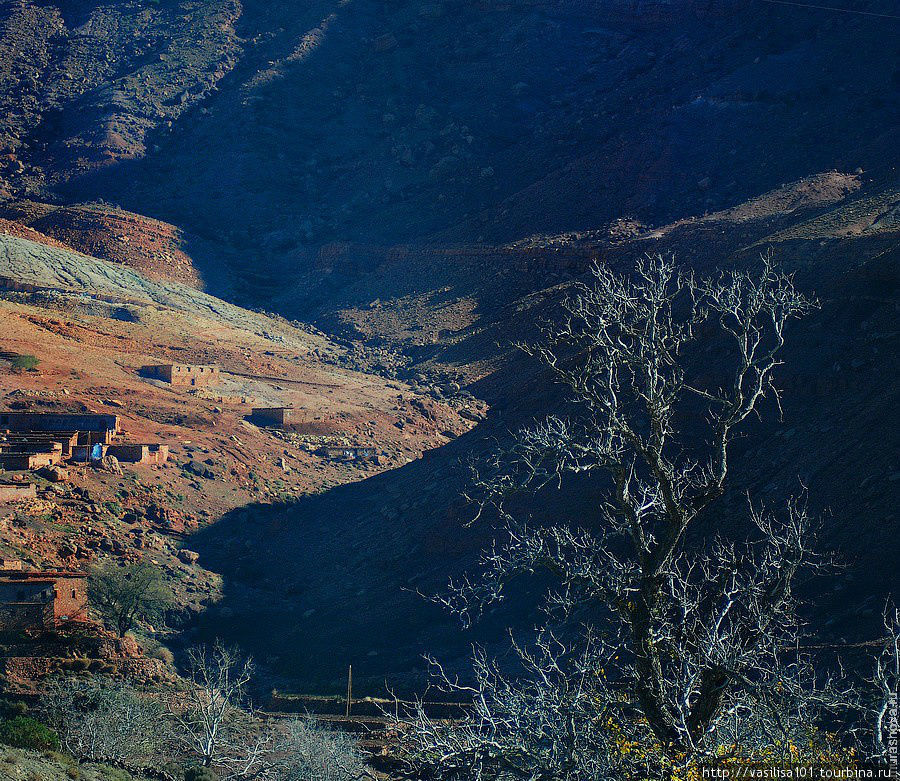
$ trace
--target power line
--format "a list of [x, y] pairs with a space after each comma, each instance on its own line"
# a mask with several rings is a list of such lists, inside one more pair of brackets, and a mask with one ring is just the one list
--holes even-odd
[[766, 3], [804, 8], [808, 9], [821, 10], [851, 14], [870, 16], [879, 18], [894, 19], [900, 20], [900, 15], [893, 15], [874, 12], [811, 4], [795, 2], [788, 0], [761, 0]]

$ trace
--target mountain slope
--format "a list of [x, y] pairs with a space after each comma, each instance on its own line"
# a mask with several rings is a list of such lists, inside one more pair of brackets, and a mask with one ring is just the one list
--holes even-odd
[[[291, 685], [335, 688], [351, 660], [363, 685], [421, 684], [420, 653], [432, 650], [459, 664], [473, 638], [502, 645], [504, 620], [526, 627], [533, 620], [524, 597], [473, 634], [465, 634], [416, 596], [472, 565], [492, 529], [465, 527], [463, 462], [518, 425], [560, 403], [556, 392], [508, 346], [531, 336], [595, 259], [626, 269], [643, 252], [676, 251], [682, 263], [704, 273], [753, 263], [769, 246], [824, 307], [795, 330], [780, 378], [786, 390], [783, 427], [771, 409], [736, 454], [737, 481], [722, 516], [733, 520], [740, 490], [777, 498], [805, 483], [825, 519], [822, 543], [846, 553], [852, 568], [815, 595], [823, 637], [866, 636], [883, 592], [896, 589], [896, 405], [898, 200], [897, 175], [898, 88], [895, 9], [887, 0], [860, 0], [848, 13], [772, 3], [693, 0], [432, 0], [265, 0], [138, 3], [133, 0], [23, 0], [0, 6], [0, 188], [9, 239], [0, 237], [0, 273], [12, 279], [0, 313], [15, 350], [50, 351], [48, 376], [9, 380], [33, 393], [63, 391], [71, 365], [89, 378], [76, 390], [91, 403], [133, 392], [142, 406], [129, 422], [139, 432], [173, 434], [211, 461], [226, 453], [222, 479], [183, 494], [215, 520], [189, 541], [224, 588], [183, 640], [222, 634], [252, 651], [264, 667]], [[154, 358], [223, 363], [237, 392], [307, 407], [310, 429], [382, 442], [387, 470], [342, 469], [295, 453], [278, 438], [244, 426], [240, 404], [169, 395], [133, 378], [137, 364]], [[581, 483], [541, 504], [577, 520], [600, 487]], [[257, 306], [322, 327], [333, 335], [244, 309]], [[61, 244], [102, 256], [118, 265], [69, 253]]]
[[[462, 415], [469, 403], [459, 399], [440, 402], [396, 380], [361, 371], [357, 354], [319, 332], [234, 306], [180, 284], [154, 282], [122, 266], [21, 239], [0, 235], [0, 408], [44, 412], [103, 412], [120, 416], [124, 443], [159, 443], [169, 446], [170, 460], [161, 466], [124, 465], [122, 472], [74, 464], [62, 484], [52, 484], [35, 472], [2, 476], [36, 483], [39, 498], [4, 508], [0, 522], [0, 549], [4, 558], [21, 560], [34, 567], [67, 565], [85, 568], [107, 561], [133, 561], [143, 556], [161, 567], [180, 602], [170, 621], [177, 626], [219, 598], [222, 579], [200, 558], [179, 555], [190, 531], [209, 524], [235, 508], [254, 503], [270, 504], [317, 493], [409, 462], [474, 425]], [[222, 382], [207, 388], [179, 388], [142, 376], [142, 365], [170, 363], [218, 364]], [[262, 429], [248, 419], [253, 406], [293, 405], [295, 422], [285, 430]], [[354, 463], [330, 459], [316, 452], [323, 444], [367, 446], [376, 451], [378, 458]], [[40, 362], [34, 371], [18, 372], [11, 368], [10, 357], [33, 354]]]
[[[18, 143], [44, 166], [33, 174], [9, 168], [10, 187], [46, 189], [72, 202], [102, 198], [182, 227], [208, 285], [261, 305], [282, 283], [325, 263], [335, 241], [371, 247], [428, 242], [507, 243], [530, 235], [594, 229], [622, 216], [657, 224], [737, 204], [765, 190], [825, 170], [862, 168], [879, 183], [894, 174], [898, 87], [891, 22], [760, 3], [527, 3], [399, 2], [243, 2], [240, 7], [200, 4], [180, 16], [169, 3], [138, 13], [125, 1], [96, 7], [83, 0], [69, 18], [117, 18], [120, 28], [140, 23], [139, 50], [89, 29], [101, 51], [110, 51], [120, 72], [101, 62], [89, 112], [81, 97], [60, 82], [60, 96], [35, 104], [38, 119]], [[91, 120], [96, 110], [120, 112], [152, 139], [97, 166], [52, 150], [92, 143], [71, 140], [69, 126]], [[891, 13], [890, 3], [868, 0], [858, 10]], [[193, 37], [195, 56], [185, 61], [184, 37]], [[21, 82], [8, 82], [9, 99], [22, 94]], [[88, 35], [70, 23], [60, 35]], [[370, 267], [369, 253], [361, 254], [361, 269]]]
[[[716, 522], [727, 526], [741, 517], [745, 491], [775, 507], [806, 485], [812, 509], [822, 517], [819, 547], [836, 553], [847, 568], [805, 588], [816, 598], [807, 610], [822, 641], [868, 637], [877, 630], [883, 596], [900, 588], [895, 562], [900, 555], [891, 498], [896, 495], [897, 389], [885, 379], [897, 375], [898, 252], [900, 228], [892, 217], [900, 201], [897, 190], [859, 192], [849, 179], [828, 175], [756, 198], [731, 211], [651, 230], [624, 241], [570, 236], [557, 254], [558, 264], [502, 273], [515, 256], [472, 255], [489, 284], [475, 285], [466, 273], [456, 280], [430, 256], [412, 253], [345, 291], [347, 295], [382, 296], [380, 305], [345, 309], [344, 324], [357, 326], [371, 338], [395, 339], [423, 361], [467, 370], [473, 388], [493, 405], [489, 416], [472, 431], [411, 465], [286, 506], [241, 508], [199, 534], [195, 543], [225, 580], [225, 599], [203, 617], [202, 631], [242, 640], [290, 685], [336, 689], [349, 662], [362, 691], [381, 692], [385, 675], [392, 684], [414, 688], [424, 685], [422, 653], [437, 653], [451, 668], [462, 667], [472, 641], [503, 648], [505, 623], [524, 630], [535, 619], [521, 593], [469, 633], [415, 592], [433, 593], [474, 564], [493, 533], [489, 521], [468, 528], [471, 512], [460, 498], [468, 480], [467, 459], [482, 455], [517, 426], [560, 405], [558, 394], [535, 366], [511, 352], [509, 341], [534, 333], [535, 321], [552, 314], [573, 280], [582, 278], [591, 258], [599, 257], [626, 269], [642, 252], [676, 250], [682, 263], [706, 274], [724, 266], [751, 266], [768, 246], [823, 307], [791, 328], [778, 382], [783, 391], [783, 421], [772, 404], [735, 446], [732, 489], [715, 514]], [[545, 513], [581, 523], [603, 490], [603, 484], [580, 480], [546, 496], [528, 510], [538, 519]], [[418, 332], [395, 328], [398, 321], [416, 321], [436, 331], [448, 325], [441, 300], [453, 300], [464, 291], [475, 298], [475, 318], [435, 344], [417, 345]], [[409, 314], [410, 298], [396, 289], [399, 283], [419, 291], [419, 305]], [[535, 293], [543, 274], [556, 280], [551, 287]], [[273, 631], [260, 635], [252, 627], [261, 618]], [[492, 296], [513, 297], [510, 305], [492, 305]], [[422, 285], [430, 269], [433, 287]], [[417, 276], [408, 270], [421, 262]]]

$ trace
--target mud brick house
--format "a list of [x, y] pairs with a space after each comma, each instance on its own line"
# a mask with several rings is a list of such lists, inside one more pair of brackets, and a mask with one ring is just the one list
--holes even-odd
[[319, 455], [332, 460], [341, 460], [350, 461], [375, 459], [377, 454], [375, 448], [363, 446], [325, 446], [316, 451]]
[[49, 630], [64, 622], [87, 619], [86, 573], [72, 570], [24, 570], [18, 562], [4, 562], [4, 567], [0, 571], [0, 630], [8, 631], [37, 630]]
[[13, 412], [0, 411], [0, 467], [11, 470], [32, 470], [70, 460], [75, 463], [86, 463], [100, 461], [108, 454], [125, 463], [163, 464], [168, 460], [169, 450], [168, 445], [137, 443], [113, 443], [120, 431], [119, 420], [117, 415]]
[[114, 457], [121, 462], [145, 464], [164, 464], [169, 458], [169, 446], [164, 444], [140, 444], [124, 443], [109, 445], [106, 449], [106, 454]]
[[11, 470], [32, 470], [60, 463], [64, 459], [62, 443], [54, 441], [34, 441], [26, 443], [19, 442], [13, 439], [7, 440], [0, 438], [0, 467]]
[[40, 452], [59, 451], [63, 458], [70, 458], [78, 441], [78, 432], [26, 432], [24, 433], [0, 433], [0, 448], [8, 452]]
[[175, 386], [203, 387], [220, 384], [221, 378], [220, 367], [208, 365], [160, 364], [162, 365], [148, 365], [141, 367], [140, 372], [142, 376], [149, 377], [167, 382]]
[[[69, 436], [78, 433], [78, 444], [88, 444], [87, 440], [108, 444], [120, 431], [119, 417], [115, 415], [90, 413], [79, 414], [67, 413], [45, 413], [0, 411], [0, 431], [11, 433], [40, 433], [52, 435], [65, 434]], [[52, 440], [58, 441], [57, 437], [53, 435]]]
[[118, 415], [86, 413], [47, 413], [0, 411], [0, 467], [11, 470], [32, 470], [54, 465], [72, 458], [78, 459], [79, 452], [85, 449], [89, 451], [107, 446], [120, 431]]
[[293, 411], [293, 407], [271, 407], [269, 408], [252, 408], [251, 415], [251, 420], [259, 425], [268, 426], [280, 427], [284, 426], [290, 422]]

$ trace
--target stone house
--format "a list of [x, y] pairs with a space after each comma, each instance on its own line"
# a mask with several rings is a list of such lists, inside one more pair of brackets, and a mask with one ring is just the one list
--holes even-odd
[[293, 411], [293, 407], [281, 406], [283, 407], [252, 408], [251, 415], [251, 420], [260, 425], [267, 426], [282, 427], [289, 423], [291, 419]]
[[51, 443], [45, 446], [39, 446], [27, 451], [17, 448], [8, 448], [0, 445], [0, 467], [7, 470], [34, 470], [49, 466], [53, 466], [63, 461], [62, 448], [59, 443]]
[[143, 376], [161, 380], [176, 386], [204, 387], [219, 384], [221, 380], [221, 373], [219, 367], [210, 365], [159, 364], [161, 365], [148, 365], [141, 367], [140, 372]]
[[82, 621], [87, 619], [87, 602], [86, 573], [73, 570], [25, 570], [15, 566], [6, 566], [0, 572], [0, 630], [13, 631], [30, 630], [49, 630], [67, 621]]
[[164, 464], [169, 458], [169, 446], [164, 444], [141, 444], [123, 443], [109, 445], [106, 449], [106, 455], [114, 456], [118, 461], [126, 463], [153, 464]]
[[70, 437], [77, 432], [80, 444], [87, 444], [81, 440], [89, 438], [93, 442], [101, 441], [108, 444], [120, 431], [119, 419], [117, 415], [89, 413], [47, 413], [0, 411], [0, 430], [12, 433], [42, 433], [55, 436], [66, 434]]

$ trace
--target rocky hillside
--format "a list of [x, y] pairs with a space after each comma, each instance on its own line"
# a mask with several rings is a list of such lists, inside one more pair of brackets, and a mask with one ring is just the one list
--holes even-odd
[[4, 117], [0, 140], [4, 168], [0, 187], [6, 196], [49, 192], [53, 185], [92, 170], [146, 154], [149, 134], [169, 127], [208, 94], [233, 65], [238, 49], [234, 24], [240, 15], [240, 5], [232, 0], [219, 2], [147, 3], [132, 1], [105, 3], [75, 0], [49, 4], [15, 0], [5, 3], [0, 14], [0, 100]]
[[145, 777], [126, 773], [120, 769], [104, 765], [77, 763], [61, 754], [50, 752], [39, 752], [6, 747], [0, 751], [0, 777], [6, 781], [32, 781], [36, 779], [43, 781], [69, 781], [74, 778], [83, 781], [143, 781]]
[[[492, 403], [489, 416], [471, 432], [405, 467], [289, 505], [239, 509], [199, 534], [194, 544], [225, 578], [225, 600], [205, 615], [205, 631], [245, 639], [282, 675], [308, 686], [337, 687], [349, 661], [360, 684], [381, 692], [385, 675], [397, 685], [421, 686], [421, 655], [438, 649], [448, 665], [461, 662], [473, 641], [504, 647], [506, 622], [527, 626], [534, 618], [515, 599], [472, 632], [465, 632], [415, 592], [441, 590], [448, 578], [472, 567], [492, 533], [490, 522], [467, 527], [472, 511], [459, 498], [468, 478], [467, 458], [484, 453], [514, 428], [560, 403], [547, 377], [509, 348], [511, 340], [534, 334], [535, 322], [552, 315], [571, 285], [597, 256], [624, 269], [644, 252], [675, 250], [684, 264], [707, 274], [722, 266], [751, 266], [769, 248], [823, 304], [820, 310], [792, 329], [778, 383], [783, 390], [782, 420], [772, 404], [739, 444], [732, 464], [735, 482], [719, 516], [723, 524], [739, 515], [744, 491], [775, 504], [807, 485], [813, 509], [822, 515], [821, 548], [835, 553], [847, 567], [809, 587], [816, 597], [808, 613], [825, 641], [868, 637], [877, 630], [883, 595], [898, 591], [895, 497], [899, 475], [895, 466], [897, 389], [886, 379], [897, 375], [898, 254], [900, 191], [867, 187], [852, 177], [830, 173], [764, 194], [733, 209], [656, 228], [635, 228], [632, 234], [597, 232], [562, 236], [542, 251], [489, 252], [476, 248], [443, 256], [434, 252], [397, 258], [346, 291], [357, 303], [334, 314], [335, 323], [372, 339], [399, 343], [424, 367], [449, 366], [465, 374], [470, 389]], [[581, 519], [602, 488], [581, 481], [549, 495], [531, 512]], [[260, 637], [251, 630], [261, 613], [275, 631]], [[544, 278], [545, 288], [536, 291], [522, 279]], [[324, 534], [315, 521], [321, 517], [331, 518]], [[433, 269], [429, 277], [413, 270], [421, 265]], [[490, 288], [474, 280], [490, 278]]]
[[[8, 108], [0, 145], [2, 187], [13, 198], [116, 201], [123, 208], [177, 225], [208, 284], [263, 305], [284, 281], [315, 268], [328, 268], [336, 246], [357, 243], [356, 264], [366, 270], [383, 247], [424, 241], [505, 243], [529, 236], [596, 229], [622, 216], [657, 224], [734, 205], [783, 184], [830, 169], [863, 170], [880, 182], [893, 177], [897, 77], [892, 22], [876, 15], [896, 12], [887, 0], [868, 0], [853, 7], [869, 14], [839, 14], [767, 3], [637, 2], [399, 2], [315, 0], [300, 6], [287, 0], [141, 3], [82, 0], [39, 4], [24, 0], [0, 8], [1, 99]], [[335, 281], [330, 274], [320, 292], [327, 298]]]
[[[62, 565], [87, 568], [104, 561], [134, 561], [147, 556], [164, 570], [180, 601], [174, 625], [220, 599], [221, 580], [192, 549], [188, 535], [234, 509], [255, 503], [266, 504], [312, 494], [404, 464], [470, 429], [482, 413], [474, 401], [461, 395], [441, 400], [387, 375], [390, 357], [336, 343], [317, 330], [242, 309], [178, 283], [156, 283], [122, 266], [14, 237], [0, 235], [0, 408], [17, 410], [113, 413], [121, 417], [124, 442], [165, 443], [171, 450], [167, 464], [100, 469], [80, 464], [63, 475], [3, 474], [3, 478], [36, 483], [37, 497], [0, 506], [0, 556], [36, 567]], [[142, 365], [170, 362], [220, 365], [223, 381], [209, 388], [178, 388], [141, 376]], [[293, 405], [295, 424], [283, 430], [260, 428], [249, 419], [252, 406]], [[370, 446], [378, 457], [354, 463], [330, 459], [316, 452], [323, 445]], [[10, 357], [33, 354], [40, 363], [32, 372], [11, 369]]]
[[[184, 639], [222, 634], [252, 650], [267, 671], [290, 684], [334, 689], [351, 660], [363, 685], [420, 684], [420, 653], [433, 650], [459, 661], [473, 639], [502, 642], [501, 619], [467, 636], [415, 596], [471, 565], [491, 529], [464, 527], [462, 462], [558, 400], [508, 345], [531, 334], [596, 258], [624, 267], [645, 251], [671, 251], [700, 272], [753, 263], [768, 247], [824, 305], [796, 330], [781, 378], [786, 390], [783, 425], [768, 411], [737, 457], [741, 488], [776, 497], [804, 482], [826, 519], [822, 541], [846, 555], [851, 568], [815, 599], [824, 637], [866, 636], [884, 591], [897, 591], [895, 412], [898, 216], [897, 8], [887, 0], [859, 0], [848, 13], [788, 3], [687, 0], [397, 0], [210, 0], [46, 0], [15, 0], [0, 7], [0, 273], [8, 290], [0, 304], [8, 350], [45, 355], [43, 375], [10, 377], [8, 393], [72, 393], [83, 404], [126, 402], [134, 431], [178, 437], [177, 469], [154, 476], [200, 528], [185, 544], [197, 552], [215, 597]], [[285, 440], [244, 425], [239, 397], [292, 401], [310, 411], [302, 437], [327, 435], [380, 443], [386, 467], [371, 471], [320, 463], [303, 450], [305, 439]], [[135, 378], [133, 368], [151, 357], [221, 363], [231, 376], [223, 398], [184, 398]], [[575, 519], [598, 487], [578, 485], [551, 500]], [[161, 540], [166, 564], [181, 578], [174, 540]], [[145, 485], [129, 494], [129, 514], [150, 496]], [[124, 486], [103, 475], [103, 501]], [[530, 622], [523, 599], [511, 607], [515, 620]], [[199, 604], [208, 588], [188, 579]]]
[[[8, 227], [6, 231], [46, 244], [50, 238], [63, 246], [94, 257], [128, 266], [153, 279], [175, 281], [194, 287], [203, 287], [199, 275], [192, 259], [183, 250], [184, 239], [181, 231], [175, 226], [101, 204], [70, 206], [59, 206], [29, 201], [11, 201], [0, 208], [0, 212]], [[11, 226], [21, 226], [20, 232], [11, 231]]]

